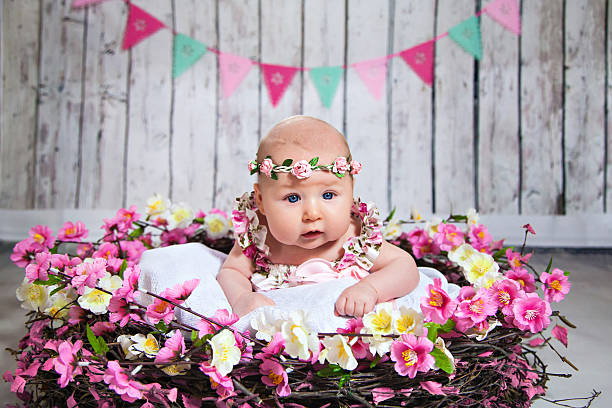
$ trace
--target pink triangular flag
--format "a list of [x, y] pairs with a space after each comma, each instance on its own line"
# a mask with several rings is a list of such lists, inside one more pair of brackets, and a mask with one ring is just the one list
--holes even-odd
[[253, 65], [253, 61], [247, 58], [235, 55], [219, 52], [219, 69], [222, 88], [225, 98], [229, 98], [248, 73]]
[[521, 33], [521, 28], [520, 11], [516, 0], [494, 0], [485, 7], [484, 12], [507, 29], [518, 35]]
[[279, 65], [260, 64], [264, 76], [264, 80], [268, 90], [271, 102], [274, 107], [277, 105], [299, 68]]
[[92, 4], [99, 3], [107, 0], [74, 0], [72, 4], [72, 6], [73, 8], [82, 7]]
[[124, 35], [122, 49], [127, 50], [165, 26], [163, 23], [143, 10], [134, 5], [129, 2], [129, 13]]
[[434, 73], [434, 41], [432, 40], [400, 52], [401, 57], [427, 85], [432, 85]]
[[380, 58], [356, 63], [352, 64], [353, 67], [370, 92], [376, 99], [381, 99], [386, 77], [388, 55]]

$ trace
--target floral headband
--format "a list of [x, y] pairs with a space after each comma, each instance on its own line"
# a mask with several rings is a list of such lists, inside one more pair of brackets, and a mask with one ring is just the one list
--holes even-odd
[[344, 177], [348, 173], [355, 175], [359, 173], [362, 167], [361, 163], [355, 160], [348, 161], [348, 158], [342, 157], [337, 157], [331, 165], [317, 165], [319, 157], [315, 157], [309, 161], [301, 160], [293, 164], [293, 159], [285, 159], [281, 165], [277, 165], [273, 163], [271, 156], [267, 156], [260, 164], [255, 160], [250, 161], [248, 165], [251, 174], [262, 173], [276, 181], [278, 178], [277, 173], [290, 173], [299, 179], [309, 178], [314, 170], [325, 170], [330, 171], [340, 178]]

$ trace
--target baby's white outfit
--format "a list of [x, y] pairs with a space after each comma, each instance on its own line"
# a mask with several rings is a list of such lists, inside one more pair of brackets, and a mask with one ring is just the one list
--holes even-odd
[[[335, 332], [337, 328], [344, 328], [347, 318], [334, 315], [335, 303], [342, 291], [367, 275], [379, 252], [382, 241], [381, 228], [382, 224], [376, 206], [356, 200], [351, 214], [361, 220], [361, 231], [359, 236], [351, 238], [343, 245], [345, 252], [342, 258], [334, 262], [316, 258], [297, 266], [273, 264], [269, 260], [269, 250], [265, 243], [267, 228], [259, 223], [256, 206], [252, 194], [246, 193], [237, 200], [232, 219], [236, 239], [246, 256], [253, 260], [255, 271], [251, 278], [254, 290], [261, 292], [274, 301], [276, 305], [259, 308], [242, 317], [234, 326], [241, 331], [249, 329], [251, 320], [263, 312], [267, 314], [266, 321], [271, 317], [286, 318], [292, 310], [303, 310], [307, 315], [311, 329], [317, 332]], [[139, 287], [158, 294], [165, 289], [195, 278], [201, 279], [199, 284], [184, 305], [203, 315], [212, 317], [217, 309], [232, 309], [215, 277], [226, 258], [225, 254], [198, 243], [189, 243], [144, 251], [140, 263], [141, 271]], [[448, 283], [443, 274], [433, 268], [419, 267], [420, 282], [412, 292], [395, 300], [395, 307], [403, 305], [420, 311], [420, 299], [427, 294], [427, 287], [437, 278], [441, 280], [443, 289], [453, 298], [459, 294], [459, 286]], [[190, 313], [176, 309], [177, 320], [194, 327], [200, 318]], [[151, 297], [145, 295], [139, 300], [145, 304], [153, 303]]]

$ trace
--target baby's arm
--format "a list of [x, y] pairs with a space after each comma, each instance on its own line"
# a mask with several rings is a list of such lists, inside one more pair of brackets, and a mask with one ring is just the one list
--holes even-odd
[[250, 277], [253, 272], [252, 261], [243, 254], [240, 246], [236, 243], [233, 247], [221, 268], [217, 276], [217, 280], [223, 290], [228, 301], [232, 307], [232, 311], [240, 317], [259, 307], [269, 305], [275, 305], [272, 300], [260, 293], [254, 292], [251, 284]]
[[371, 273], [360, 281], [344, 290], [336, 302], [336, 313], [342, 315], [360, 317], [373, 310], [376, 303], [383, 302], [406, 295], [416, 288], [419, 282], [419, 274], [414, 260], [410, 254], [398, 247], [383, 240], [379, 255], [370, 271]]

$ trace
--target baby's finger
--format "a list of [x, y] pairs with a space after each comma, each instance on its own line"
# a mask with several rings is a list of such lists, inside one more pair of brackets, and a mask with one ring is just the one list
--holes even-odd
[[347, 301], [346, 305], [345, 306], [344, 314], [347, 316], [354, 316], [355, 304], [355, 302], [353, 301]]
[[360, 302], [358, 303], [357, 304], [355, 308], [354, 315], [354, 316], [359, 318], [363, 317], [364, 313], [364, 311], [365, 303]]
[[345, 311], [345, 309], [346, 297], [342, 296], [336, 301], [335, 309], [338, 316], [343, 316]]

